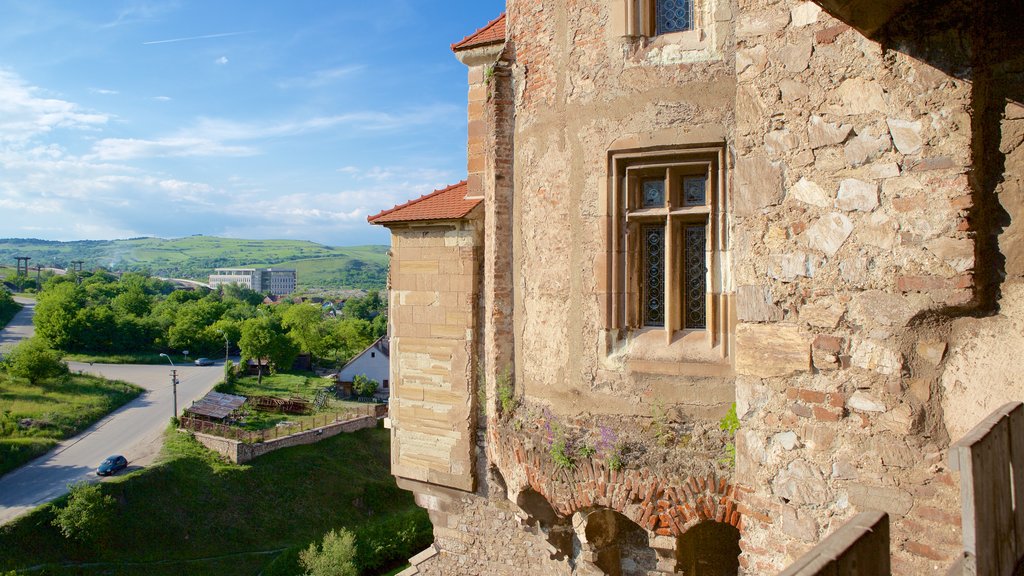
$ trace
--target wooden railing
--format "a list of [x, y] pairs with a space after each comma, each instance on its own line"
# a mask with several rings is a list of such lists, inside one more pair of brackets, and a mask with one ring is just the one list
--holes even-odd
[[1024, 504], [1019, 500], [1024, 494], [1024, 404], [1015, 401], [999, 408], [976, 426], [949, 450], [949, 467], [960, 471], [962, 530], [964, 555], [959, 565], [950, 574], [976, 574], [980, 576], [1010, 576], [1024, 557]]
[[779, 576], [887, 576], [891, 574], [890, 561], [890, 539], [888, 514], [880, 511], [867, 511], [857, 515], [817, 545], [783, 572]]

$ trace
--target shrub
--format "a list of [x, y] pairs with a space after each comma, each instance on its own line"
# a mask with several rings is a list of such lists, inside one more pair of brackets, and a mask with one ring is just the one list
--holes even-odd
[[379, 384], [376, 380], [372, 380], [364, 375], [356, 375], [353, 380], [353, 389], [358, 396], [363, 397], [369, 397], [374, 395], [378, 388]]
[[306, 576], [358, 576], [358, 571], [354, 562], [356, 552], [354, 535], [344, 528], [339, 531], [331, 530], [325, 535], [321, 545], [317, 546], [315, 542], [299, 554], [300, 562], [306, 570]]
[[357, 550], [356, 563], [361, 574], [376, 574], [405, 561], [428, 546], [433, 540], [433, 528], [427, 514], [422, 509], [414, 509], [403, 514], [391, 517], [384, 521], [367, 525], [356, 531], [356, 540]]
[[111, 527], [115, 510], [115, 501], [111, 496], [103, 494], [100, 485], [94, 484], [78, 483], [70, 486], [67, 504], [63, 507], [57, 509], [53, 523], [60, 531], [65, 538], [83, 543], [91, 543], [103, 538]]
[[721, 462], [730, 466], [734, 466], [736, 458], [736, 450], [734, 442], [732, 440], [735, 436], [736, 431], [739, 429], [740, 425], [736, 409], [736, 404], [734, 403], [727, 414], [720, 420], [719, 426], [722, 431], [726, 432], [730, 440], [725, 447], [725, 456], [720, 459]]
[[52, 349], [41, 338], [31, 338], [20, 343], [9, 353], [4, 361], [4, 365], [8, 373], [15, 377], [26, 378], [35, 386], [42, 380], [68, 374], [68, 366], [62, 361], [60, 353]]

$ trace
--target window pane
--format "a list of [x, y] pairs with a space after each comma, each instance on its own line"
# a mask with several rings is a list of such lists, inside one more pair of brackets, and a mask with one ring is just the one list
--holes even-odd
[[692, 4], [693, 0], [656, 0], [657, 7], [656, 22], [656, 34], [662, 34], [672, 32], [690, 30], [693, 28], [692, 16]]
[[704, 225], [689, 225], [684, 227], [684, 264], [685, 276], [684, 299], [684, 327], [688, 329], [701, 329], [706, 328], [706, 268], [705, 257], [706, 229]]
[[657, 208], [664, 207], [665, 203], [664, 194], [664, 180], [647, 180], [642, 182], [642, 208]]
[[706, 177], [702, 176], [692, 176], [683, 178], [683, 206], [702, 206], [706, 204]]
[[643, 301], [642, 306], [645, 326], [663, 326], [665, 319], [665, 300], [664, 296], [665, 266], [664, 258], [665, 240], [665, 233], [664, 226], [647, 226], [642, 229], [643, 253]]

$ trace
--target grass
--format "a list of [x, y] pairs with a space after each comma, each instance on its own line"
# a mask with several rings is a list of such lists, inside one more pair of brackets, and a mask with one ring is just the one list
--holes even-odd
[[48, 451], [61, 440], [75, 435], [114, 410], [138, 396], [143, 390], [134, 385], [87, 375], [71, 375], [63, 379], [32, 386], [28, 381], [0, 373], [0, 476]]
[[[64, 355], [64, 360], [85, 363], [128, 364], [144, 364], [149, 365], [164, 364], [169, 366], [167, 359], [162, 357], [156, 352], [137, 352], [135, 353], [101, 354], [92, 354], [76, 353]], [[196, 358], [195, 356], [183, 357], [185, 356], [170, 354], [171, 360], [177, 365], [192, 364]]]
[[[217, 387], [218, 391], [250, 397], [255, 396], [272, 396], [282, 398], [299, 397], [313, 402], [319, 390], [331, 382], [310, 372], [265, 375], [260, 385], [256, 376], [241, 377], [233, 386], [221, 385]], [[300, 426], [304, 423], [311, 423], [317, 419], [322, 419], [324, 414], [331, 414], [343, 412], [348, 409], [359, 405], [358, 403], [339, 401], [329, 397], [325, 406], [314, 414], [304, 416], [252, 410], [248, 411], [241, 426], [245, 429], [254, 431], [270, 429], [283, 422], [293, 422]]]
[[391, 474], [388, 431], [370, 428], [353, 434], [342, 434], [312, 445], [299, 446], [267, 454], [247, 465], [225, 463], [185, 434], [169, 431], [162, 463], [103, 483], [103, 492], [116, 498], [115, 528], [95, 543], [81, 544], [66, 540], [51, 524], [55, 507], [64, 505], [59, 499], [0, 529], [0, 571], [42, 567], [38, 574], [147, 574], [156, 576], [188, 574], [249, 575], [263, 572], [265, 567], [277, 563], [281, 574], [296, 574], [298, 570], [287, 571], [277, 559], [288, 551], [303, 549], [331, 529], [348, 528], [357, 532], [386, 519], [426, 514], [414, 505], [411, 494], [398, 489]]

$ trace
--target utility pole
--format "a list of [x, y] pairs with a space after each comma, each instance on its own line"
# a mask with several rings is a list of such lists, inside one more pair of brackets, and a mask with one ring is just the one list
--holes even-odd
[[174, 411], [172, 417], [176, 418], [178, 417], [177, 402], [177, 387], [178, 381], [174, 364], [169, 355], [165, 353], [160, 353], [159, 356], [166, 358], [172, 367], [172, 381], [173, 401]]

